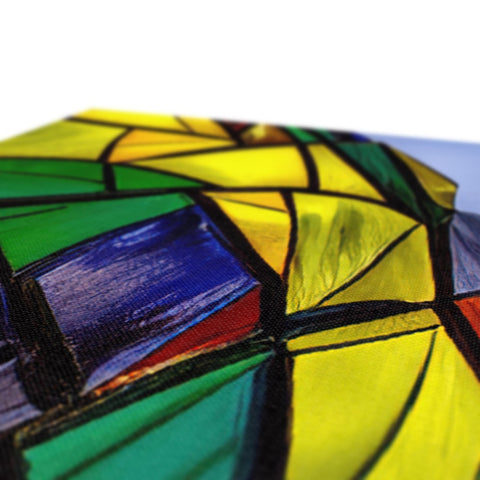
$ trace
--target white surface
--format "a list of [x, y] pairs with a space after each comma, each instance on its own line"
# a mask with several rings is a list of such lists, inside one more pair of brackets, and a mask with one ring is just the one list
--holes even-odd
[[[269, 0], [215, 1], [125, 1], [85, 0], [81, 2], [16, 0], [2, 3], [0, 10], [0, 140], [15, 135], [91, 107], [163, 113], [332, 128], [359, 131], [480, 142], [480, 4], [477, 0], [456, 2], [409, 0], [390, 2], [380, 0], [276, 1]], [[460, 183], [457, 206], [472, 211], [479, 211], [479, 146], [466, 147], [460, 160], [449, 142], [439, 155], [413, 139], [388, 138], [395, 145], [447, 174]]]
[[480, 141], [480, 66], [478, 49], [480, 44], [480, 5], [477, 0], [452, 2], [421, 0], [388, 2], [380, 0], [276, 1], [264, 0], [220, 1], [130, 1], [85, 0], [81, 2], [16, 0], [0, 4], [0, 140], [90, 107], [97, 107], [293, 124], [461, 140]]

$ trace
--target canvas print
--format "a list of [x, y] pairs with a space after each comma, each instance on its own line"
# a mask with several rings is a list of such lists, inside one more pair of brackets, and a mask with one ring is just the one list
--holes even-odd
[[479, 146], [325, 130], [169, 116], [90, 110], [0, 143], [0, 478], [37, 480], [56, 479], [475, 479], [480, 474], [480, 211], [477, 192]]

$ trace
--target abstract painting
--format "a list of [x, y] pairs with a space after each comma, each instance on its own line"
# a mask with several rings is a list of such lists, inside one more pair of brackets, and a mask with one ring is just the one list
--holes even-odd
[[[461, 162], [468, 145], [406, 140], [358, 133], [169, 116], [90, 110], [0, 143], [0, 478], [17, 479], [361, 479], [474, 479], [480, 470], [480, 216], [473, 211], [479, 199], [471, 199], [467, 213], [455, 208], [456, 170], [468, 176], [474, 167]], [[437, 169], [436, 158], [447, 162], [453, 181]]]

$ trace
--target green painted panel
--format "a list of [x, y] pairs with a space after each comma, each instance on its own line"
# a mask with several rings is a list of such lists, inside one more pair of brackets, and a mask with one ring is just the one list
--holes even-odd
[[[21, 268], [28, 264], [54, 252], [113, 229], [168, 213], [185, 207], [194, 203], [185, 194], [170, 194], [145, 197], [57, 204], [44, 206], [42, 212], [38, 206], [0, 208], [0, 218], [4, 218], [0, 224], [0, 246], [14, 270]], [[9, 216], [14, 218], [5, 218]]]
[[319, 141], [316, 137], [300, 128], [294, 127], [288, 127], [287, 129], [289, 133], [295, 137], [298, 140], [304, 143], [317, 142]]
[[116, 182], [116, 186], [118, 190], [144, 189], [151, 188], [171, 188], [194, 187], [199, 187], [203, 185], [198, 182], [159, 172], [145, 170], [124, 166], [113, 166]]
[[352, 160], [365, 170], [369, 172], [385, 189], [393, 194], [412, 211], [421, 217], [421, 212], [417, 204], [416, 197], [407, 182], [397, 170], [392, 162], [381, 149], [379, 145], [371, 143], [352, 143], [342, 142], [337, 145], [350, 156]]
[[9, 198], [52, 195], [84, 193], [91, 193], [105, 190], [102, 175], [102, 165], [98, 163], [74, 161], [63, 161], [36, 159], [0, 159], [0, 198]]
[[[156, 394], [71, 430], [25, 451], [24, 458], [29, 465], [28, 478], [34, 480], [50, 478], [100, 479], [161, 478], [228, 478], [233, 474], [247, 419], [255, 369], [268, 355], [260, 354], [212, 372], [170, 389]], [[188, 469], [190, 476], [184, 477]]]
[[335, 139], [334, 135], [327, 130], [323, 129], [317, 129], [316, 132], [320, 135], [326, 139], [330, 141], [335, 141]]

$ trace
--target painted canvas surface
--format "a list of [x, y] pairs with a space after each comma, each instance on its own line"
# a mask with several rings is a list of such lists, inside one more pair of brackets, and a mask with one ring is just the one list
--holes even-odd
[[[475, 174], [478, 146], [311, 129], [91, 110], [0, 143], [0, 477], [11, 479], [349, 479], [475, 479], [480, 472], [480, 219]], [[458, 180], [459, 195], [464, 212], [454, 206]]]

